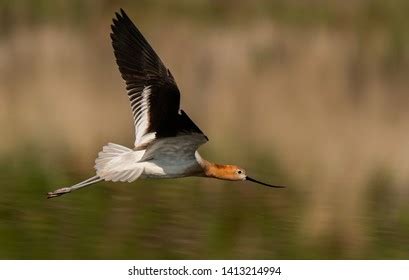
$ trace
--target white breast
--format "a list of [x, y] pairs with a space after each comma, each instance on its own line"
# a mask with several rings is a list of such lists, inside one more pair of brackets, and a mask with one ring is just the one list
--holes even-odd
[[178, 160], [174, 160], [175, 157], [170, 158], [154, 159], [144, 162], [137, 163], [143, 166], [144, 171], [141, 178], [174, 178], [192, 176], [199, 176], [204, 172], [197, 158], [201, 159], [200, 155], [196, 151], [197, 157], [186, 159]]

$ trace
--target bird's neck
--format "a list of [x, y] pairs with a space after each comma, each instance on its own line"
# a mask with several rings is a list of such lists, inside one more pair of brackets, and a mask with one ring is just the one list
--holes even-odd
[[229, 165], [225, 165], [219, 164], [214, 163], [201, 158], [199, 162], [199, 163], [202, 168], [203, 172], [203, 176], [208, 177], [220, 179], [226, 179], [226, 172], [229, 167]]
[[210, 177], [220, 179], [226, 179], [226, 177], [228, 166], [226, 165], [219, 164], [208, 162], [207, 161], [206, 167], [205, 165], [204, 172], [206, 177]]

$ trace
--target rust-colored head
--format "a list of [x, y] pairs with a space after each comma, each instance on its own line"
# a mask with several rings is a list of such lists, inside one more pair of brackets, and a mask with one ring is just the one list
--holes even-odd
[[244, 169], [234, 165], [225, 165], [213, 164], [208, 167], [208, 168], [206, 172], [206, 176], [225, 180], [238, 181], [246, 180], [246, 176], [245, 171]]
[[264, 183], [254, 179], [246, 175], [246, 171], [242, 168], [235, 165], [222, 165], [218, 164], [208, 163], [205, 168], [205, 174], [207, 177], [211, 177], [224, 180], [237, 181], [242, 181], [246, 180], [254, 182], [265, 186], [277, 188], [283, 188], [283, 186], [269, 185], [271, 184]]

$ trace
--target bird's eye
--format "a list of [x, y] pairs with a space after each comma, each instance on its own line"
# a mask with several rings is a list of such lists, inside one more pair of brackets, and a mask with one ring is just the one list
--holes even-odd
[[242, 171], [240, 170], [237, 171], [238, 174], [242, 174]]

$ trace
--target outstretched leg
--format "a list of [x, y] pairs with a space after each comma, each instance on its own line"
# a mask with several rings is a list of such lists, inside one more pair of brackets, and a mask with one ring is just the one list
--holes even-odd
[[99, 176], [95, 176], [90, 178], [72, 186], [58, 189], [52, 192], [50, 192], [47, 194], [47, 198], [52, 198], [57, 197], [76, 190], [90, 185], [101, 181], [104, 180], [99, 177]]

